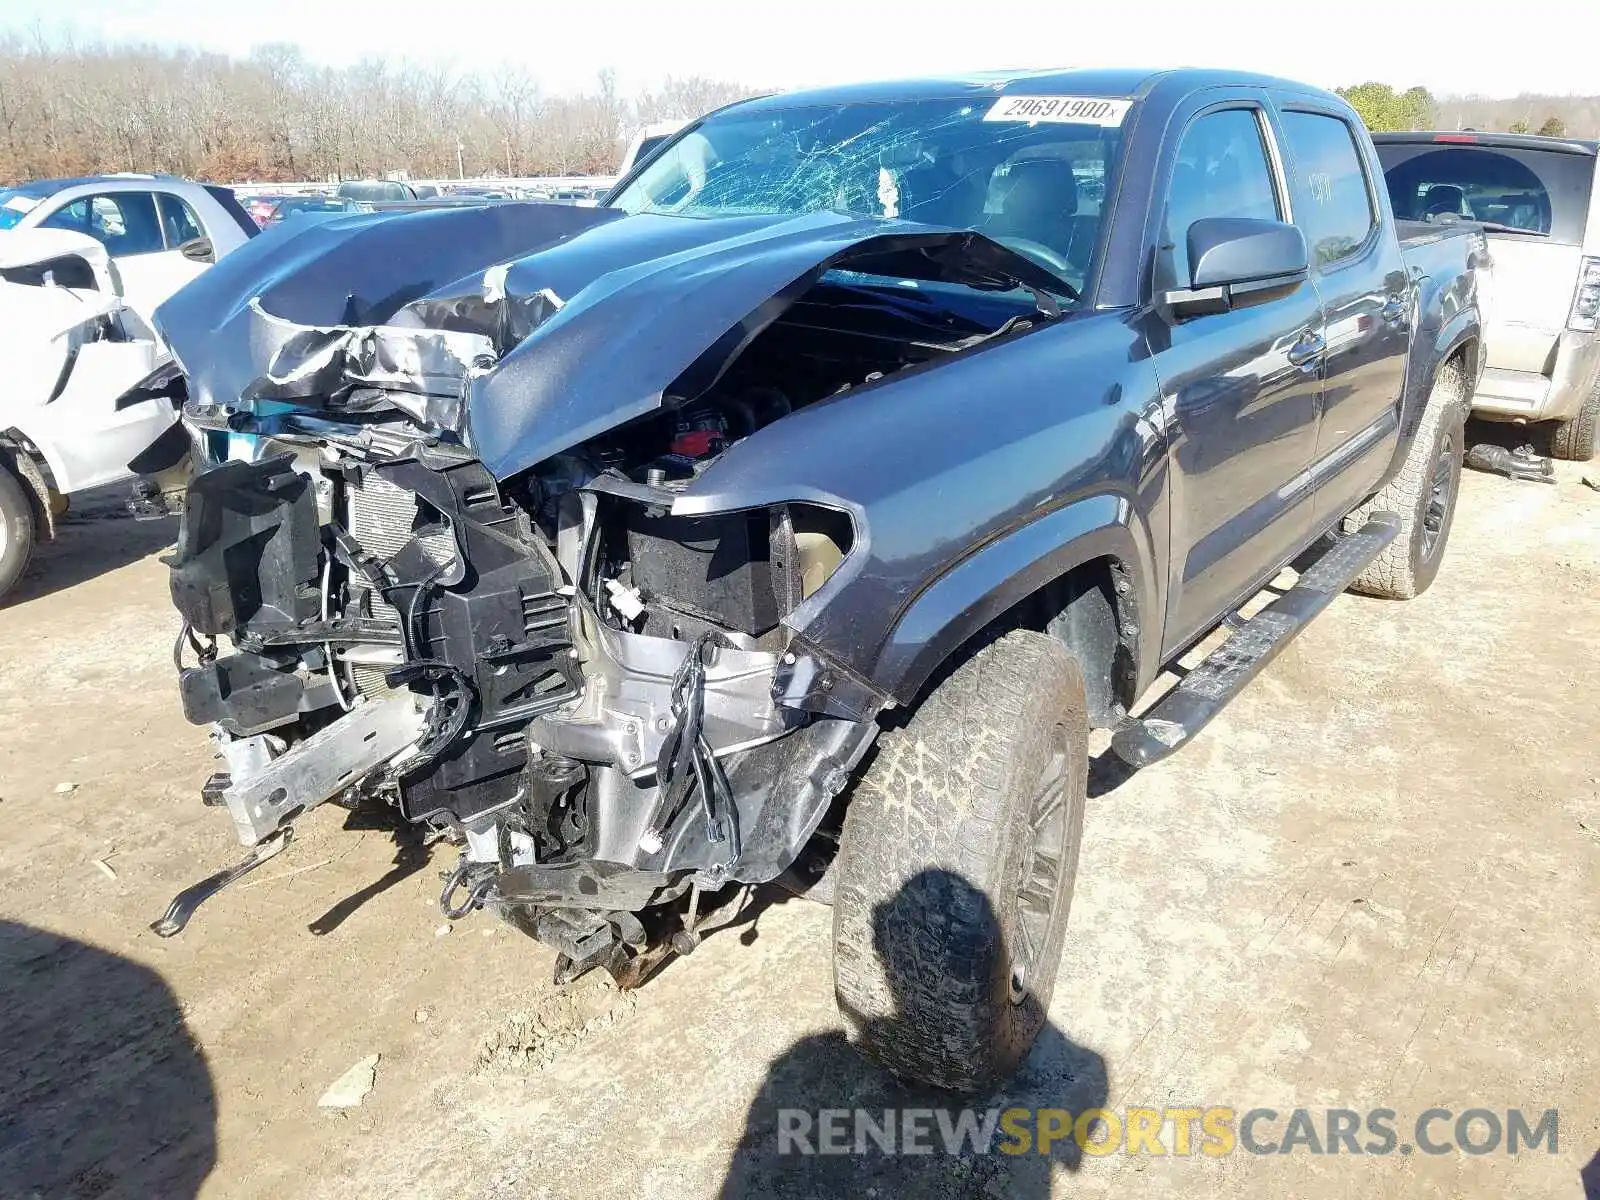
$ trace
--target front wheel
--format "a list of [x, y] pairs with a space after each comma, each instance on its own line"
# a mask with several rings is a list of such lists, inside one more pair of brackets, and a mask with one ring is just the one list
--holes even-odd
[[1440, 369], [1400, 473], [1371, 500], [1345, 518], [1346, 531], [1358, 531], [1375, 511], [1391, 511], [1401, 517], [1400, 533], [1352, 583], [1353, 590], [1378, 597], [1408, 599], [1421, 594], [1432, 584], [1442, 561], [1455, 510], [1464, 455], [1466, 404], [1465, 380], [1459, 361], [1451, 360]]
[[836, 868], [834, 920], [836, 998], [852, 1039], [865, 1055], [898, 1076], [968, 1095], [990, 1089], [1015, 1070], [1043, 1026], [1058, 970], [1078, 859], [1087, 777], [1087, 721], [1084, 683], [1077, 663], [1059, 642], [1043, 634], [1019, 631], [1001, 637], [968, 658], [926, 697], [904, 728], [886, 734], [847, 811]]
[[0, 597], [4, 596], [19, 580], [30, 558], [36, 538], [35, 515], [28, 492], [4, 462], [0, 459]]

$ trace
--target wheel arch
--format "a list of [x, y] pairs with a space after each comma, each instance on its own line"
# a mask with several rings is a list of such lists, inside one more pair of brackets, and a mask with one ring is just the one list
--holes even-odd
[[56, 529], [56, 514], [51, 498], [49, 463], [20, 431], [12, 429], [0, 433], [0, 469], [7, 470], [22, 482], [32, 504], [35, 527], [40, 541], [53, 540]]
[[873, 672], [874, 680], [902, 706], [911, 707], [976, 645], [1019, 627], [1053, 635], [1075, 654], [1084, 673], [1093, 724], [1109, 724], [1132, 703], [1152, 670], [1149, 661], [1158, 640], [1145, 635], [1143, 622], [1159, 612], [1150, 539], [1126, 497], [1106, 494], [1089, 497], [1054, 511], [980, 548], [922, 590], [893, 628]]
[[1482, 367], [1482, 356], [1480, 332], [1476, 322], [1459, 321], [1452, 323], [1453, 328], [1449, 339], [1443, 342], [1443, 347], [1435, 359], [1435, 374], [1454, 359], [1460, 359], [1468, 387], [1469, 400]]

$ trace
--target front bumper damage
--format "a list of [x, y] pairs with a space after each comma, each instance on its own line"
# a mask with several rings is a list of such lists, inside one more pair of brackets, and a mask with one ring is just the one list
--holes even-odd
[[[598, 582], [607, 529], [661, 520], [671, 496], [579, 490], [568, 502], [576, 524], [549, 551], [472, 458], [419, 447], [369, 462], [333, 455], [280, 428], [260, 461], [217, 464], [191, 481], [177, 553], [170, 559], [174, 600], [182, 614], [180, 692], [190, 720], [212, 726], [227, 766], [206, 785], [204, 799], [226, 809], [250, 859], [202, 884], [153, 928], [170, 937], [204, 898], [282, 848], [295, 821], [329, 800], [351, 807], [378, 800], [460, 844], [460, 859], [446, 881], [440, 907], [453, 919], [484, 907], [558, 949], [564, 977], [601, 965], [629, 982], [705, 927], [701, 896], [773, 880], [793, 864], [873, 739], [878, 698], [825, 655], [781, 626], [756, 636], [686, 612], [673, 614], [675, 636], [659, 636], [660, 613], [627, 621], [628, 601]], [[383, 501], [387, 546], [372, 506]]]
[[426, 704], [408, 695], [362, 703], [346, 715], [273, 758], [269, 734], [258, 734], [227, 745], [226, 758], [237, 769], [214, 793], [229, 812], [242, 845], [254, 846], [275, 834], [307, 810], [360, 783], [386, 763], [397, 760], [418, 743], [425, 727]]

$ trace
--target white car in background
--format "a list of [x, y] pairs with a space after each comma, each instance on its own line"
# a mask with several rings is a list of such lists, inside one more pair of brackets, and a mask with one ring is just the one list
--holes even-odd
[[171, 358], [146, 320], [123, 302], [116, 268], [103, 242], [83, 234], [46, 227], [0, 233], [0, 352], [6, 364], [6, 387], [0, 391], [0, 597], [20, 578], [36, 542], [53, 536], [56, 518], [69, 494], [133, 478], [130, 462], [154, 444], [178, 419], [172, 399], [136, 388]]
[[0, 240], [10, 231], [57, 230], [81, 234], [100, 242], [112, 262], [125, 304], [149, 321], [156, 307], [210, 265], [256, 235], [259, 230], [229, 189], [166, 176], [119, 174], [73, 179], [40, 180], [0, 191]]

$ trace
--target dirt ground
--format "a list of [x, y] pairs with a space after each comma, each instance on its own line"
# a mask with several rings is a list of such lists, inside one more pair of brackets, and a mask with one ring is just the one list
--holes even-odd
[[[213, 768], [207, 739], [180, 716], [170, 655], [176, 625], [158, 555], [175, 530], [92, 513], [72, 520], [0, 619], [0, 1196], [429, 1197], [800, 1195], [1312, 1197], [1506, 1195], [1558, 1198], [1600, 1195], [1600, 717], [1600, 495], [1580, 483], [1600, 470], [1561, 465], [1558, 488], [1468, 474], [1448, 558], [1434, 589], [1412, 604], [1343, 597], [1189, 750], [1091, 800], [1076, 900], [1049, 1033], [997, 1104], [1393, 1109], [1405, 1123], [1426, 1107], [1560, 1110], [1557, 1154], [1127, 1156], [778, 1158], [776, 1110], [902, 1106], [918, 1102], [859, 1062], [844, 1044], [830, 994], [830, 910], [801, 900], [774, 904], [629, 995], [592, 976], [562, 991], [551, 985], [552, 953], [481, 914], [446, 929], [434, 901], [452, 852], [353, 828], [331, 806], [313, 813], [288, 851], [203, 909], [184, 937], [164, 942], [146, 929], [175, 891], [239, 855], [225, 816], [201, 806], [197, 789]], [[354, 1063], [377, 1053], [376, 1084], [360, 1108], [319, 1110], [318, 1096]]]

